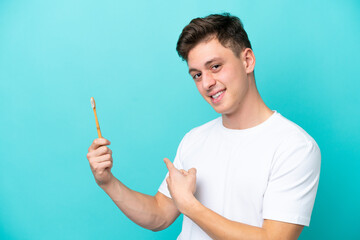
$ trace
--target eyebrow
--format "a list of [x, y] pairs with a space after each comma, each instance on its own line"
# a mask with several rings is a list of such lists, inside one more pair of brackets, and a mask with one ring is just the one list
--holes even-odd
[[[220, 58], [219, 57], [215, 57], [207, 61], [204, 65], [205, 67], [206, 65], [206, 67], [210, 65], [215, 61], [220, 60]], [[191, 68], [190, 70], [189, 68], [189, 73], [191, 73], [193, 71], [201, 71], [195, 68]]]

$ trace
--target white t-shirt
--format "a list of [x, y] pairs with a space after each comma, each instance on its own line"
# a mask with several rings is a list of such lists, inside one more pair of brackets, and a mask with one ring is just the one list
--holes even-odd
[[[180, 144], [173, 164], [179, 169], [187, 170], [193, 167], [197, 169], [196, 190], [195, 197], [206, 207], [228, 219], [254, 226], [261, 227], [264, 219], [268, 219], [309, 226], [312, 211], [319, 181], [321, 156], [319, 147], [312, 137], [306, 133], [303, 129], [274, 110], [274, 114], [262, 123], [254, 127], [242, 130], [229, 129], [223, 126], [221, 117], [193, 129], [185, 135]], [[212, 239], [188, 217], [184, 215], [182, 231], [177, 239]], [[165, 178], [158, 190], [171, 199]]]

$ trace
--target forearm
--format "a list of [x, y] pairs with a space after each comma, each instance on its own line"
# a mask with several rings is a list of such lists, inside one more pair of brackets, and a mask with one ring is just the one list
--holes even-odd
[[187, 216], [191, 219], [208, 234], [211, 238], [216, 239], [244, 239], [248, 240], [257, 239], [268, 239], [266, 234], [265, 229], [248, 225], [233, 221], [227, 219], [202, 205], [198, 200], [194, 199], [190, 207], [183, 212]]
[[159, 207], [155, 197], [137, 192], [132, 190], [127, 187], [117, 179], [113, 177], [111, 182], [105, 186], [100, 186], [109, 196], [123, 213], [131, 220], [142, 227], [152, 230], [157, 230], [162, 229], [165, 224], [166, 226], [166, 220], [164, 219], [164, 215]]

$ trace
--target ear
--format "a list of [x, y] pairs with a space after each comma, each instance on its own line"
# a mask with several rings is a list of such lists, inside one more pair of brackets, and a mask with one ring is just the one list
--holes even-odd
[[243, 51], [242, 56], [243, 54], [243, 61], [245, 70], [247, 74], [249, 74], [253, 72], [254, 70], [256, 60], [255, 57], [254, 52], [249, 48], [245, 48]]

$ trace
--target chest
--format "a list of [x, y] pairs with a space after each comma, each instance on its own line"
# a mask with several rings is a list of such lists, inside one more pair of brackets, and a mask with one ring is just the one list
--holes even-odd
[[270, 170], [271, 163], [274, 153], [274, 149], [271, 143], [255, 137], [250, 138], [245, 138], [235, 141], [231, 139], [215, 138], [209, 138], [194, 145], [192, 149], [184, 154], [182, 160], [185, 169], [193, 168], [197, 168], [197, 186], [196, 197], [200, 200], [205, 200], [212, 199], [217, 202], [232, 199], [256, 199], [261, 200], [266, 189]]

